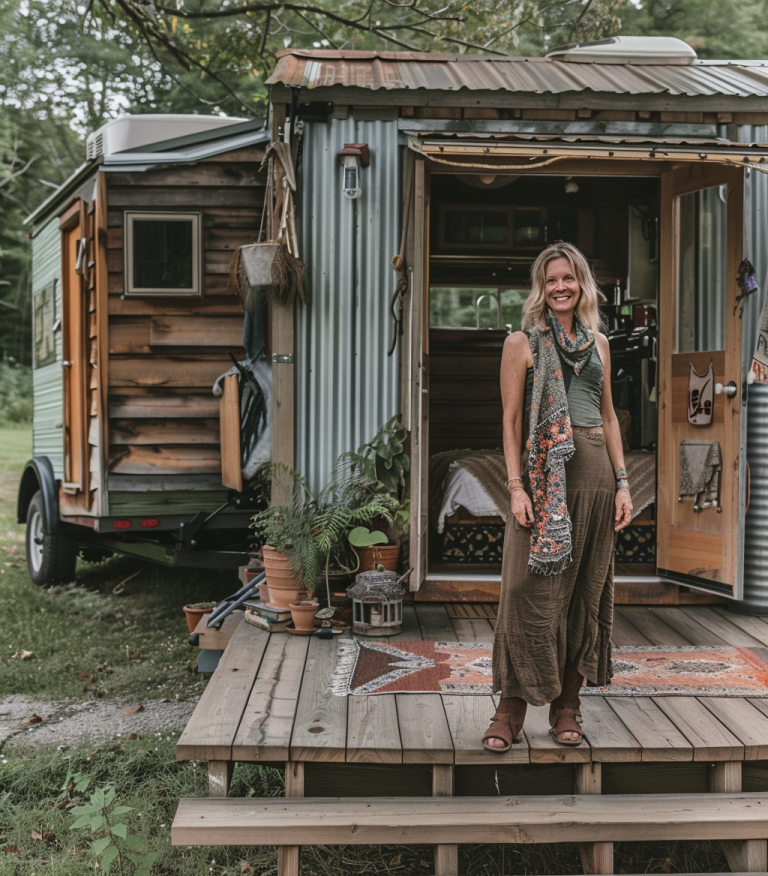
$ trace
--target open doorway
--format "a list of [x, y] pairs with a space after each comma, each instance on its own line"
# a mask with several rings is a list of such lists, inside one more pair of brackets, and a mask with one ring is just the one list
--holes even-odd
[[430, 189], [429, 286], [429, 575], [498, 577], [508, 503], [502, 445], [502, 406], [499, 385], [501, 353], [506, 333], [520, 329], [522, 306], [530, 290], [529, 275], [534, 258], [546, 244], [559, 240], [570, 241], [584, 252], [607, 299], [601, 311], [611, 347], [613, 397], [619, 418], [635, 508], [635, 519], [617, 540], [617, 575], [643, 576], [656, 574], [657, 324], [659, 279], [659, 177], [601, 176], [432, 175]]

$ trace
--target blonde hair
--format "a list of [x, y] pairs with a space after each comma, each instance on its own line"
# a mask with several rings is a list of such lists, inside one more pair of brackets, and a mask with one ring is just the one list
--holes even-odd
[[547, 306], [545, 296], [547, 266], [552, 260], [563, 258], [567, 260], [580, 288], [580, 296], [575, 313], [582, 325], [587, 329], [598, 331], [603, 327], [599, 309], [599, 303], [606, 300], [596, 283], [593, 273], [587, 260], [580, 250], [573, 245], [562, 241], [557, 241], [544, 249], [535, 260], [531, 269], [531, 292], [523, 307], [522, 330], [525, 331], [536, 326], [542, 329], [546, 328]]

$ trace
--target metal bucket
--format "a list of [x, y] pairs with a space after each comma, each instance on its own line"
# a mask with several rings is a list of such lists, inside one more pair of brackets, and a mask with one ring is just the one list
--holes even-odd
[[747, 459], [749, 467], [750, 500], [745, 522], [744, 567], [744, 600], [731, 600], [728, 604], [729, 610], [747, 614], [768, 615], [768, 510], [768, 384], [753, 384], [748, 387], [747, 423]]

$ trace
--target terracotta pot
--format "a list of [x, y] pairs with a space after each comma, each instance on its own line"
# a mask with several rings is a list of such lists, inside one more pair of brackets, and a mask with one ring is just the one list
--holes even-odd
[[306, 595], [307, 591], [296, 578], [286, 553], [280, 552], [269, 546], [263, 546], [264, 565], [271, 604], [277, 607], [286, 608], [299, 597], [299, 593]]
[[263, 571], [262, 569], [257, 569], [245, 568], [243, 571], [244, 583], [249, 583]]
[[270, 604], [271, 597], [270, 595], [268, 586], [266, 582], [263, 582], [258, 585], [259, 594], [259, 598], [262, 603], [266, 604]]
[[397, 571], [399, 561], [400, 549], [400, 545], [376, 545], [368, 547], [355, 548], [360, 558], [360, 565], [359, 572], [373, 571], [376, 564], [381, 564], [387, 571]]
[[203, 615], [208, 614], [216, 607], [216, 603], [211, 603], [209, 607], [201, 608], [186, 606], [183, 607], [187, 622], [189, 633], [192, 634], [195, 630]]
[[289, 605], [295, 629], [300, 630], [311, 630], [316, 628], [315, 615], [319, 609], [319, 605], [315, 600], [311, 604], [299, 605], [293, 603]]

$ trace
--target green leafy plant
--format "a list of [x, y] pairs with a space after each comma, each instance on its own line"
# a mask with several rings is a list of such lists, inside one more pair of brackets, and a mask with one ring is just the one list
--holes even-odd
[[390, 495], [376, 484], [369, 483], [359, 478], [355, 469], [341, 457], [327, 486], [315, 495], [304, 478], [292, 468], [282, 465], [274, 467], [276, 481], [280, 483], [282, 495], [292, 495], [290, 504], [279, 505], [256, 513], [251, 524], [260, 545], [267, 545], [287, 554], [296, 576], [309, 591], [314, 591], [319, 577], [325, 572], [327, 578], [332, 557], [340, 552], [347, 533], [376, 519], [393, 520], [398, 506]]
[[378, 530], [371, 531], [368, 527], [361, 526], [353, 529], [348, 535], [348, 540], [353, 547], [368, 547], [383, 544], [387, 544], [389, 540], [387, 535], [383, 532]]
[[404, 449], [407, 433], [403, 427], [400, 415], [396, 415], [380, 428], [373, 439], [369, 442], [360, 446], [357, 451], [344, 454], [341, 458], [347, 460], [360, 471], [370, 483], [378, 483], [394, 498], [400, 501], [406, 490], [406, 477], [410, 470], [410, 458]]
[[91, 794], [89, 803], [73, 808], [72, 813], [75, 820], [70, 826], [71, 830], [88, 829], [92, 837], [91, 846], [92, 853], [99, 861], [100, 870], [107, 872], [116, 862], [121, 876], [127, 876], [130, 865], [134, 865], [133, 876], [150, 876], [151, 868], [160, 853], [148, 853], [143, 850], [143, 842], [140, 837], [130, 834], [127, 826], [121, 817], [132, 811], [132, 807], [115, 805], [115, 787], [110, 785], [103, 788], [98, 788]]

